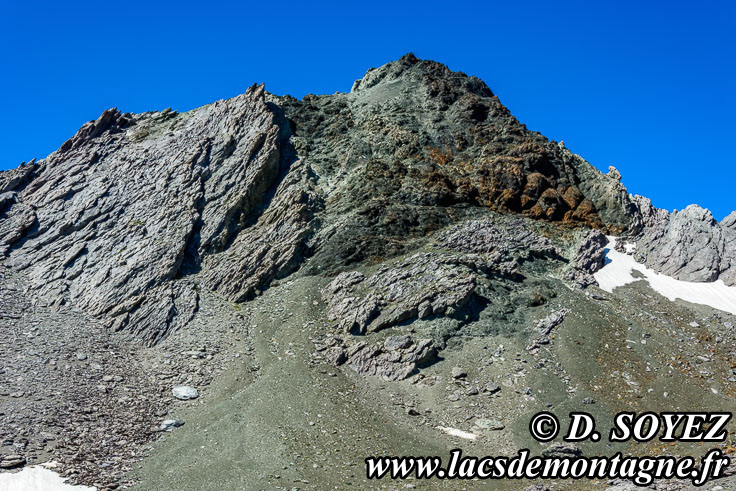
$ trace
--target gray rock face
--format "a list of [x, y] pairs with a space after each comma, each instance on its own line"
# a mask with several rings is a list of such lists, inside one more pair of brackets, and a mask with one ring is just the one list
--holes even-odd
[[[189, 321], [198, 307], [197, 283], [179, 278], [201, 271], [198, 281], [239, 301], [259, 286], [293, 268], [308, 233], [309, 205], [306, 165], [299, 163], [287, 168], [281, 150], [282, 129], [276, 113], [267, 103], [263, 87], [252, 87], [243, 95], [180, 115], [170, 111], [132, 115], [109, 110], [85, 126], [56, 152], [42, 162], [1, 174], [2, 197], [14, 192], [12, 199], [4, 197], [5, 217], [0, 220], [0, 252], [16, 270], [26, 270], [42, 297], [56, 303], [69, 302], [107, 320], [114, 329], [127, 329], [151, 344]], [[281, 173], [286, 174], [264, 212], [263, 204], [271, 187]]]
[[[24, 164], [17, 168], [4, 172], [0, 172], [0, 217], [13, 204], [17, 202], [17, 191], [28, 183], [32, 176], [35, 168], [33, 160], [28, 164]], [[11, 237], [0, 236], [0, 249], [6, 247], [7, 242], [15, 240]], [[10, 227], [0, 230], [10, 232]]]
[[726, 217], [720, 222], [720, 226], [724, 239], [724, 254], [721, 260], [721, 272], [719, 276], [727, 285], [736, 285], [736, 211], [734, 211]]
[[654, 207], [649, 199], [642, 196], [636, 195], [632, 197], [632, 201], [635, 207], [635, 212], [632, 219], [632, 231], [640, 231], [644, 229], [651, 229], [659, 226], [668, 219], [670, 213], [665, 210], [659, 209]]
[[328, 305], [328, 320], [336, 321], [343, 332], [361, 334], [382, 330], [413, 318], [425, 318], [432, 315], [443, 315], [450, 309], [460, 308], [469, 300], [477, 284], [472, 263], [455, 256], [432, 253], [425, 253], [413, 256], [393, 267], [383, 266], [369, 278], [358, 272], [340, 273], [323, 291], [323, 297]]
[[598, 230], [590, 230], [583, 238], [572, 263], [573, 269], [568, 277], [584, 288], [597, 283], [593, 275], [604, 266], [604, 250], [609, 240]]
[[736, 260], [736, 246], [734, 224], [736, 214], [732, 213], [720, 223], [716, 222], [710, 212], [696, 205], [690, 205], [684, 210], [671, 213], [653, 208], [648, 200], [638, 197], [636, 199], [640, 215], [638, 221], [640, 232], [633, 238], [636, 242], [635, 258], [656, 271], [684, 281], [709, 282], [721, 279], [727, 284], [736, 285]]

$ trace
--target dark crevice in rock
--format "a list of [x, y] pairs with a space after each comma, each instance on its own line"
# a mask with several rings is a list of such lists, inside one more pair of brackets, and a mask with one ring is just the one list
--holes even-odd
[[201, 237], [200, 233], [204, 224], [202, 217], [206, 201], [206, 194], [205, 185], [207, 180], [211, 175], [207, 167], [209, 166], [212, 146], [208, 143], [204, 157], [201, 161], [202, 174], [199, 180], [199, 196], [196, 200], [195, 204], [196, 214], [196, 220], [189, 237], [187, 238], [183, 260], [176, 276], [178, 278], [198, 273], [201, 269], [200, 247]]
[[[291, 140], [293, 134], [294, 124], [286, 118], [283, 111], [278, 105], [268, 102], [267, 106], [276, 115], [275, 120], [280, 129], [279, 142], [279, 172], [269, 188], [264, 192], [261, 198], [247, 214], [242, 215], [247, 218], [241, 225], [241, 230], [246, 230], [256, 226], [262, 220], [264, 215], [274, 204], [274, 200], [280, 187], [299, 158]], [[313, 252], [308, 243], [319, 226], [319, 221], [313, 217], [315, 211], [322, 207], [321, 199], [314, 195], [310, 199], [310, 205], [313, 209], [310, 213], [310, 225], [308, 234], [304, 236], [289, 261], [276, 270], [260, 279], [249, 291], [235, 300], [240, 301], [246, 301], [267, 290], [273, 281], [282, 279], [292, 274], [300, 268], [305, 261]], [[306, 179], [312, 181], [316, 178], [311, 169], [306, 169]], [[231, 247], [237, 236], [233, 235], [223, 249], [227, 250]]]
[[[32, 210], [28, 209], [12, 218], [3, 221], [3, 226], [10, 224], [12, 219], [16, 222], [12, 228], [8, 231], [4, 230], [5, 227], [0, 228], [3, 233], [3, 237], [0, 241], [0, 252], [4, 256], [9, 256], [13, 251], [22, 247], [26, 241], [38, 234], [40, 227], [37, 216]], [[18, 265], [17, 269], [21, 270], [31, 266], [31, 262], [25, 262]], [[0, 216], [0, 221], [6, 217]]]

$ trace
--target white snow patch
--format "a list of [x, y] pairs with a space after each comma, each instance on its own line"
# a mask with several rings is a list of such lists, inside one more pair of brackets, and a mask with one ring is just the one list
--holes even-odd
[[53, 463], [44, 464], [25, 467], [18, 472], [12, 473], [8, 472], [0, 473], [0, 488], [4, 491], [96, 491], [97, 487], [77, 486], [65, 483], [66, 479], [50, 469], [54, 467]]
[[438, 426], [437, 428], [442, 431], [451, 436], [459, 437], [465, 439], [474, 440], [478, 437], [475, 434], [454, 428], [448, 427]]
[[706, 305], [736, 315], [736, 288], [725, 285], [721, 279], [715, 282], [703, 283], [682, 281], [656, 272], [634, 260], [633, 256], [615, 250], [616, 237], [608, 236], [609, 243], [606, 249], [606, 263], [603, 268], [594, 274], [600, 288], [610, 293], [617, 287], [622, 286], [638, 280], [632, 276], [632, 271], [637, 271], [642, 274], [652, 289], [672, 301], [678, 298], [688, 302]]

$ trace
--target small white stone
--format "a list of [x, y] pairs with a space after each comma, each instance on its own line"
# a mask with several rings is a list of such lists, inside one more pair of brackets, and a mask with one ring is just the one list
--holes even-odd
[[180, 400], [186, 400], [195, 399], [199, 396], [198, 391], [194, 387], [188, 386], [177, 386], [172, 389], [172, 393], [174, 397]]
[[164, 431], [170, 431], [176, 428], [181, 426], [185, 423], [184, 422], [174, 419], [166, 419], [168, 420], [164, 420], [160, 426], [160, 429]]

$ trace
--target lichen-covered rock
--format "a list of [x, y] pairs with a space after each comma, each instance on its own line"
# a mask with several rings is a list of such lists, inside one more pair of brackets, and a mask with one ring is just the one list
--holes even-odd
[[542, 221], [600, 228], [616, 233], [629, 227], [633, 208], [625, 188], [613, 176], [607, 176], [559, 144], [550, 141], [519, 123], [485, 84], [477, 78], [454, 72], [440, 64], [410, 56], [369, 71], [349, 94], [309, 95], [300, 101], [286, 96], [277, 100], [294, 127], [294, 149], [313, 167], [325, 196], [325, 215], [315, 235], [314, 255], [308, 266], [310, 273], [343, 271], [353, 264], [380, 261], [410, 253], [425, 236], [485, 210], [519, 214]]
[[664, 228], [645, 235], [637, 242], [637, 256], [646, 256], [646, 264], [663, 273], [686, 281], [715, 281], [720, 271], [720, 261], [725, 245], [721, 231], [709, 211], [692, 204], [684, 210], [671, 214]]

